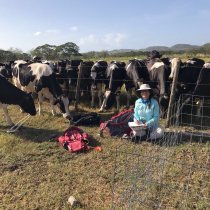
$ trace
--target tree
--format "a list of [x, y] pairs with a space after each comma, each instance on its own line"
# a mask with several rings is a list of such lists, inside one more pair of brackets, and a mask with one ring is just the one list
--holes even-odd
[[17, 60], [17, 58], [16, 54], [10, 51], [0, 50], [0, 62], [5, 62], [15, 60]]
[[56, 53], [59, 59], [71, 59], [69, 58], [73, 55], [80, 55], [79, 52], [79, 48], [75, 43], [71, 42], [68, 42], [66, 43], [56, 47]]
[[33, 50], [32, 49], [31, 54], [34, 56], [38, 56], [42, 58], [42, 59], [49, 60], [55, 60], [57, 56], [56, 52], [56, 48], [58, 48], [54, 45], [44, 44], [46, 45], [39, 46]]

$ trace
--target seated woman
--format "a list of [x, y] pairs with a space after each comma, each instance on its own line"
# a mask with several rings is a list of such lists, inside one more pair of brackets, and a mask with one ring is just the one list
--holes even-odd
[[140, 91], [140, 98], [136, 100], [135, 104], [134, 113], [134, 122], [128, 123], [131, 128], [133, 132], [134, 137], [138, 137], [140, 138], [146, 135], [146, 138], [148, 138], [152, 140], [155, 139], [161, 138], [163, 135], [163, 131], [159, 126], [159, 117], [160, 119], [159, 111], [159, 106], [157, 101], [153, 98], [152, 97], [152, 90], [148, 84], [142, 84], [138, 90], [136, 91]]

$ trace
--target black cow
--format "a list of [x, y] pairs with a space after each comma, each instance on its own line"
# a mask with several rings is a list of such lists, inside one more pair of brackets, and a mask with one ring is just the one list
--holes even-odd
[[0, 74], [0, 105], [2, 106], [4, 115], [6, 120], [9, 125], [11, 125], [13, 124], [11, 119], [9, 115], [8, 116], [8, 112], [6, 104], [12, 105], [11, 104], [15, 105], [19, 105], [22, 109], [24, 111], [27, 113], [28, 113], [33, 116], [36, 115], [36, 111], [33, 99], [32, 98], [31, 94], [22, 91], [9, 82], [4, 76]]
[[64, 96], [62, 91], [56, 79], [55, 75], [49, 65], [40, 63], [33, 63], [29, 65], [25, 62], [18, 61], [15, 65], [13, 71], [13, 78], [15, 85], [16, 86], [23, 90], [27, 92], [35, 92], [38, 94], [39, 114], [41, 114], [41, 102], [42, 104], [44, 98], [46, 98], [50, 100], [52, 111], [53, 116], [55, 113], [54, 105], [57, 104], [64, 117], [69, 117], [70, 115], [68, 106], [69, 104], [68, 98]]
[[105, 81], [106, 85], [108, 88], [104, 95], [104, 99], [102, 105], [100, 109], [100, 111], [103, 111], [104, 109], [108, 109], [113, 105], [115, 96], [116, 96], [117, 106], [117, 110], [119, 110], [120, 106], [119, 102], [119, 98], [120, 90], [124, 82], [126, 75], [125, 63], [124, 62], [116, 61], [112, 61], [109, 65], [106, 70], [106, 78], [109, 79]]
[[78, 75], [78, 71], [79, 65], [82, 60], [59, 60], [56, 65], [57, 67], [55, 71], [56, 73], [56, 77], [63, 91], [70, 101], [72, 99], [71, 94], [72, 96], [72, 92], [74, 92], [77, 84]]
[[99, 106], [103, 105], [102, 104], [102, 100], [103, 92], [102, 94], [103, 89], [103, 85], [106, 84], [107, 79], [106, 76], [106, 70], [108, 66], [108, 63], [106, 61], [100, 60], [95, 62], [91, 69], [91, 76], [92, 80], [91, 91], [92, 100], [91, 101], [91, 107], [94, 107], [95, 105], [95, 99], [96, 95], [98, 95], [99, 101]]
[[56, 74], [56, 79], [58, 82], [65, 96], [69, 98], [67, 99], [70, 99], [69, 93], [70, 89], [70, 82], [69, 77], [70, 79], [69, 73], [66, 67], [67, 66], [67, 62], [70, 62], [66, 60], [65, 61], [63, 60], [59, 60], [56, 67], [57, 67], [54, 71]]
[[79, 68], [81, 73], [81, 77], [80, 77], [81, 79], [80, 88], [82, 95], [87, 95], [90, 99], [91, 93], [91, 69], [94, 63], [93, 61], [84, 61], [80, 63]]
[[69, 96], [72, 95], [71, 92], [75, 93], [75, 89], [77, 85], [78, 76], [79, 74], [79, 69], [81, 74], [80, 77], [81, 81], [80, 86], [81, 94], [84, 95], [84, 93], [88, 93], [90, 96], [91, 78], [91, 69], [94, 63], [92, 61], [88, 61], [76, 60], [62, 60], [57, 63], [57, 70], [56, 77], [64, 92], [69, 98], [69, 100], [73, 97]]
[[1, 63], [0, 64], [0, 73], [8, 79], [11, 79], [12, 77], [12, 67], [13, 61], [9, 61], [11, 62]]

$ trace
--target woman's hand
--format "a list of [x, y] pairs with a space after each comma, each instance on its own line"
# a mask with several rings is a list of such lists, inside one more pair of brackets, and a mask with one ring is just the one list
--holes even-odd
[[145, 120], [142, 120], [142, 121], [144, 128], [147, 128], [147, 125]]
[[146, 123], [143, 124], [145, 129], [146, 127], [147, 129], [147, 124]]
[[138, 125], [140, 125], [140, 122], [137, 120], [135, 120], [135, 123]]

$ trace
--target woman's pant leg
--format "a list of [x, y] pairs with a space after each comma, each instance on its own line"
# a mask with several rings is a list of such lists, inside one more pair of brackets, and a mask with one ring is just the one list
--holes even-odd
[[155, 128], [151, 133], [150, 131], [150, 139], [153, 140], [163, 137], [164, 132], [162, 128], [160, 127]]

